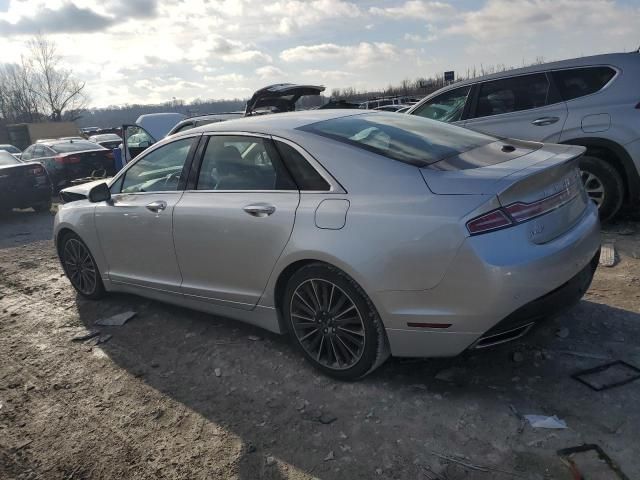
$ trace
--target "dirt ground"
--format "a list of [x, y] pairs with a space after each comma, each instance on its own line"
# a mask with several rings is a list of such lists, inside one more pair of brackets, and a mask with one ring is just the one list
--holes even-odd
[[[604, 238], [615, 243], [619, 261], [613, 268], [599, 268], [592, 288], [581, 303], [567, 313], [544, 324], [518, 342], [449, 359], [427, 360], [393, 359], [360, 383], [340, 383], [316, 373], [283, 337], [228, 320], [125, 295], [114, 295], [98, 303], [78, 299], [60, 268], [50, 239], [53, 216], [24, 211], [0, 219], [0, 479], [9, 479], [331, 479], [576, 479], [558, 457], [556, 450], [588, 443], [598, 444], [631, 480], [640, 478], [640, 407], [640, 380], [598, 393], [570, 377], [577, 371], [618, 359], [640, 367], [640, 222], [626, 219], [606, 228]], [[123, 327], [99, 327], [113, 338], [96, 347], [94, 340], [76, 343], [70, 340], [92, 328], [95, 320], [132, 309], [138, 314]], [[522, 414], [557, 415], [569, 428], [556, 430], [534, 428], [520, 420]], [[592, 479], [618, 478], [597, 458], [583, 473]]]

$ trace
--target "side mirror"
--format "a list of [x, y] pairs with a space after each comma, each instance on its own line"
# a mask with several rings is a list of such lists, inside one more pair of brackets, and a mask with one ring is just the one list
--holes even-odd
[[88, 195], [89, 202], [95, 203], [105, 201], [110, 201], [111, 197], [110, 189], [106, 183], [101, 183], [91, 188]]

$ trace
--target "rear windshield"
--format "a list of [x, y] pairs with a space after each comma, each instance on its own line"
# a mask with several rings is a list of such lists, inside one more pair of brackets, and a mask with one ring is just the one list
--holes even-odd
[[102, 147], [92, 142], [86, 141], [72, 141], [74, 142], [63, 143], [59, 143], [51, 145], [51, 147], [55, 152], [59, 153], [63, 153], [79, 151], [92, 150], [102, 150]]
[[12, 145], [1, 145], [0, 148], [0, 150], [6, 151], [11, 153], [13, 154], [17, 153], [21, 153], [19, 149], [16, 147]]
[[385, 156], [389, 158], [421, 167], [427, 166], [444, 159], [496, 141], [496, 138], [455, 126], [413, 115], [379, 112], [336, 118], [300, 127], [300, 129], [321, 135]]
[[22, 163], [20, 161], [16, 159], [17, 158], [5, 151], [0, 151], [0, 166], [5, 166], [18, 164]]

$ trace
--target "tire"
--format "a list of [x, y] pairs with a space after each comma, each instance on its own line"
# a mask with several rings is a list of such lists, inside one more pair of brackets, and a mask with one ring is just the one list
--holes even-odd
[[624, 197], [624, 183], [620, 174], [610, 163], [598, 157], [587, 155], [580, 160], [580, 167], [582, 179], [589, 196], [598, 206], [600, 219], [604, 222], [610, 220], [618, 212], [622, 205]]
[[282, 305], [283, 314], [293, 340], [309, 362], [316, 368], [327, 375], [340, 380], [355, 380], [363, 377], [374, 370], [384, 362], [389, 355], [389, 348], [382, 322], [373, 304], [358, 284], [343, 272], [327, 264], [315, 263], [300, 268], [288, 281]]
[[[81, 296], [88, 299], [97, 300], [101, 298], [105, 295], [105, 291], [101, 276], [96, 263], [90, 251], [84, 242], [76, 235], [72, 233], [67, 233], [62, 239], [59, 246], [59, 256], [64, 272], [74, 288]], [[80, 268], [75, 267], [80, 264]]]
[[32, 206], [35, 212], [40, 213], [50, 212], [52, 206], [52, 202], [50, 200], [48, 201], [36, 204]]

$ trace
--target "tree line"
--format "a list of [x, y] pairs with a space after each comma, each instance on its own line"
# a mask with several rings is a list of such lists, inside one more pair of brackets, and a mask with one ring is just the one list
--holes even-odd
[[28, 42], [28, 53], [22, 56], [19, 63], [0, 65], [0, 115], [6, 123], [13, 123], [73, 120], [77, 119], [80, 111], [86, 106], [85, 83], [76, 79], [70, 70], [62, 66], [60, 56], [57, 52], [56, 44], [39, 34]]

